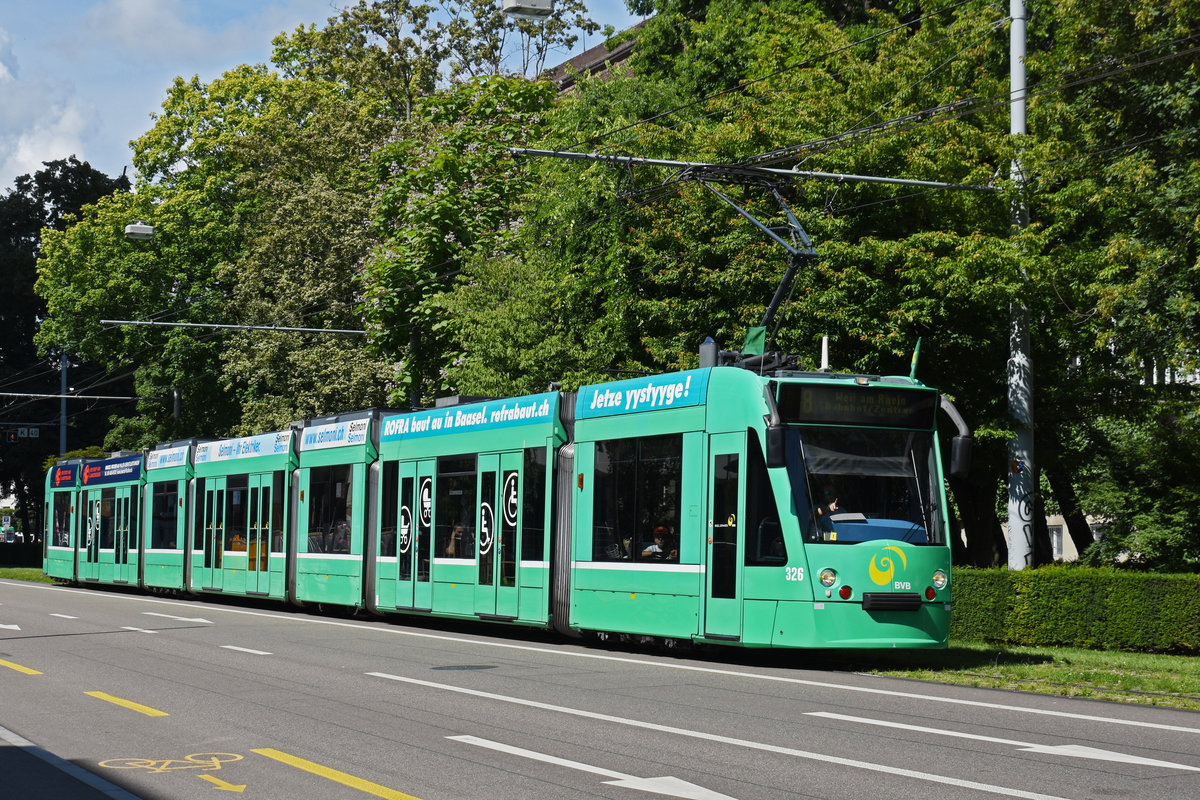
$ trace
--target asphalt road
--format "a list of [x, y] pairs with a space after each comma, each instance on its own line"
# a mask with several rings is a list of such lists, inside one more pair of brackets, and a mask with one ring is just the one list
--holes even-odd
[[[79, 774], [53, 773], [76, 788], [75, 797], [213, 799], [215, 791], [289, 800], [357, 798], [691, 798], [757, 800], [780, 798], [1200, 798], [1200, 713], [975, 689], [809, 669], [803, 653], [764, 658], [738, 651], [709, 659], [597, 648], [539, 633], [461, 626], [451, 629], [393, 621], [321, 617], [279, 607], [232, 605], [0, 580], [0, 766], [0, 797], [20, 786], [26, 767], [43, 771], [71, 765]], [[34, 747], [43, 759], [5, 759]]]

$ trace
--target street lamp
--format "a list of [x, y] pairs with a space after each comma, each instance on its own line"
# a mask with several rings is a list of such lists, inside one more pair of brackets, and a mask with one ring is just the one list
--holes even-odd
[[125, 227], [125, 236], [132, 240], [148, 240], [152, 238], [154, 233], [154, 227], [151, 225], [141, 220], [137, 220], [129, 224]]
[[533, 21], [540, 21], [552, 14], [554, 9], [553, 0], [503, 0], [503, 12], [507, 15]]

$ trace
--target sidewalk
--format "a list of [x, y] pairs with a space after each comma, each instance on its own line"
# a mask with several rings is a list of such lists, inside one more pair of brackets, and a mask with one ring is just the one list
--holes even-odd
[[39, 747], [11, 731], [0, 726], [0, 783], [3, 787], [5, 797], [24, 798], [31, 800], [60, 800], [66, 798], [73, 800], [140, 800], [136, 796], [92, 773]]

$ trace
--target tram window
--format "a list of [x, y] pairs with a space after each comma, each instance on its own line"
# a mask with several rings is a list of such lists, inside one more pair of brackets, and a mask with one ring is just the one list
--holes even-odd
[[114, 549], [114, 539], [115, 489], [106, 489], [102, 491], [99, 515], [98, 536], [100, 549]]
[[398, 462], [394, 461], [383, 462], [382, 473], [380, 520], [380, 556], [387, 557], [396, 556], [396, 544], [398, 505]]
[[682, 434], [673, 434], [635, 439], [620, 439], [597, 442], [595, 449], [592, 558], [597, 561], [637, 560], [654, 558], [642, 554], [653, 545], [656, 528], [663, 527], [666, 532], [664, 550], [678, 558], [678, 538], [681, 500], [680, 489], [682, 474]]
[[478, 525], [480, 548], [479, 546], [478, 579], [479, 585], [492, 585], [493, 581], [496, 550], [494, 546], [497, 522], [495, 510], [495, 503], [497, 476], [495, 471], [488, 471], [481, 474], [481, 487]]
[[[138, 549], [138, 544], [139, 530], [138, 519], [140, 515], [136, 513], [130, 513], [131, 508], [136, 508], [137, 504], [136, 499], [131, 498], [125, 498], [125, 511], [129, 536], [127, 540], [127, 547], [136, 550]], [[133, 489], [134, 498], [137, 498], [137, 489]]]
[[516, 547], [518, 507], [517, 500], [519, 473], [515, 470], [508, 470], [503, 475], [500, 503], [495, 518], [501, 532], [499, 548], [500, 566], [500, 585], [507, 587], [516, 586]]
[[286, 496], [284, 490], [284, 471], [278, 470], [273, 473], [270, 503], [271, 514], [269, 522], [271, 526], [271, 552], [284, 553], [284, 535], [283, 530], [285, 522], [285, 516], [284, 512]]
[[744, 558], [747, 566], [779, 565], [787, 562], [786, 548], [783, 539], [778, 509], [757, 433], [751, 428], [747, 442], [746, 535], [747, 539]]
[[247, 522], [248, 474], [228, 476], [225, 497], [226, 501], [223, 549], [229, 551], [246, 551]]
[[176, 481], [154, 482], [151, 487], [151, 529], [149, 546], [153, 549], [176, 549], [177, 525], [179, 508], [178, 497], [178, 485]]
[[[932, 436], [928, 432], [845, 428], [788, 429], [788, 470], [795, 497], [808, 500], [808, 508], [800, 518], [806, 521], [806, 538], [811, 541], [837, 542], [841, 544], [888, 539], [895, 539], [914, 544], [939, 544], [943, 541], [939, 492], [933, 466]], [[831, 514], [821, 513], [822, 506], [834, 500], [836, 505]]]
[[522, 490], [522, 513], [521, 560], [541, 561], [545, 559], [544, 550], [546, 495], [547, 451], [546, 447], [535, 447], [524, 450], [524, 468]]
[[406, 477], [401, 481], [400, 498], [400, 507], [397, 534], [398, 564], [398, 579], [404, 581], [412, 580], [412, 546], [415, 537], [419, 536], [421, 540], [418, 547], [420, 564], [418, 572], [420, 580], [428, 580], [428, 522], [419, 516], [415, 521], [412, 513], [414, 497], [414, 477]]
[[70, 496], [65, 493], [56, 493], [54, 497], [54, 519], [53, 523], [54, 527], [52, 543], [58, 546], [70, 546]]
[[[205, 517], [211, 512], [206, 501], [205, 478], [198, 478], [195, 483], [195, 506], [193, 510], [193, 550], [199, 551], [204, 548], [204, 539]], [[212, 524], [210, 519], [208, 525]]]
[[714, 454], [712, 466], [713, 515], [711, 557], [709, 566], [712, 598], [737, 598], [737, 566], [736, 555], [739, 529], [737, 513], [738, 507], [739, 455], [735, 454]]
[[475, 535], [474, 530], [477, 484], [475, 455], [439, 457], [435, 502], [435, 547], [434, 556], [461, 559], [475, 559]]
[[311, 468], [310, 473], [308, 500], [308, 552], [350, 553], [350, 540], [353, 482], [353, 466], [349, 464]]

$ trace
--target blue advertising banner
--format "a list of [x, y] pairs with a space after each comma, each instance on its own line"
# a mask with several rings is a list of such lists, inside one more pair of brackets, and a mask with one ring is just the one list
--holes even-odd
[[76, 471], [77, 465], [57, 465], [52, 469], [51, 482], [51, 488], [59, 488], [65, 486], [74, 486], [76, 481]]
[[576, 403], [576, 419], [594, 418], [647, 411], [675, 409], [702, 405], [706, 402], [709, 368], [581, 387], [578, 393]]
[[138, 480], [141, 476], [142, 458], [140, 454], [132, 457], [127, 456], [83, 464], [82, 472], [82, 485], [91, 486], [108, 484]]
[[380, 437], [381, 442], [423, 437], [482, 431], [550, 422], [555, 418], [559, 396], [554, 391], [537, 395], [414, 412], [385, 418]]

